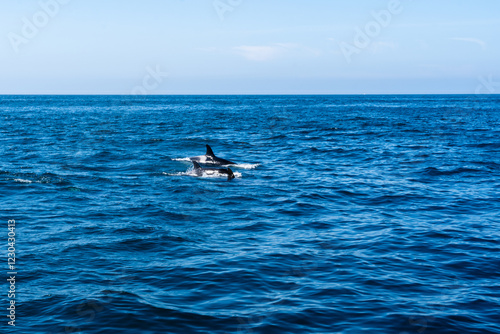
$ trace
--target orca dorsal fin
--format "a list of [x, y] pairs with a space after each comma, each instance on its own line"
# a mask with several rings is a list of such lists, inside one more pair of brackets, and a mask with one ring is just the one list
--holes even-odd
[[232, 170], [228, 167], [227, 169], [228, 173], [228, 181], [229, 181], [235, 178], [235, 176]]
[[201, 169], [201, 167], [198, 162], [194, 161], [192, 161], [195, 171], [197, 169]]
[[207, 150], [206, 153], [207, 156], [215, 156], [215, 155], [212, 150], [212, 148], [208, 145], [206, 145]]

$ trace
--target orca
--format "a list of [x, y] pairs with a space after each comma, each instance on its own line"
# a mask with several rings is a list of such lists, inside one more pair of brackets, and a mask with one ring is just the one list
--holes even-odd
[[191, 162], [193, 162], [194, 170], [197, 176], [202, 176], [204, 172], [205, 173], [211, 175], [216, 174], [220, 174], [221, 176], [226, 175], [227, 175], [228, 182], [229, 181], [235, 178], [235, 176], [233, 172], [229, 167], [227, 168], [202, 168], [198, 162], [194, 161]]
[[190, 159], [191, 161], [196, 162], [203, 164], [224, 165], [232, 165], [237, 164], [228, 160], [216, 157], [212, 149], [209, 145], [205, 145], [207, 150], [205, 155], [192, 157]]

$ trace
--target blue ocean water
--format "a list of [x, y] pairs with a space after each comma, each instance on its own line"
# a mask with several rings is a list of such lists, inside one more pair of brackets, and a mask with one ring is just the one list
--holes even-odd
[[[7, 243], [7, 220], [16, 219], [17, 280], [16, 285], [16, 328], [9, 327], [3, 315], [2, 332], [31, 333], [487, 333], [500, 332], [500, 96], [412, 96], [0, 96], [0, 212], [4, 239]], [[237, 179], [191, 176], [188, 157], [204, 154], [206, 143], [212, 146], [216, 155], [236, 162]], [[8, 301], [6, 284], [1, 295], [5, 315]], [[7, 278], [6, 255], [2, 275]]]

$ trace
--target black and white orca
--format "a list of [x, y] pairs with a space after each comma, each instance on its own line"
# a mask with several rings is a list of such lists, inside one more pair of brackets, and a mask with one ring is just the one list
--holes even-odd
[[201, 167], [199, 163], [195, 161], [192, 161], [194, 166], [194, 173], [198, 176], [202, 176], [204, 173], [208, 175], [218, 175], [223, 176], [227, 175], [228, 181], [234, 179], [235, 177], [234, 173], [233, 172], [229, 167], [227, 168], [205, 168]]
[[203, 164], [224, 165], [234, 165], [235, 163], [228, 160], [216, 157], [212, 150], [212, 148], [208, 145], [206, 145], [207, 150], [205, 155], [192, 157], [190, 159], [191, 161], [196, 162]]

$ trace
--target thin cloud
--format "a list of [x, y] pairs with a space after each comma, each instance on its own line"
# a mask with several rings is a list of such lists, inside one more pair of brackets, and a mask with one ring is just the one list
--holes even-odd
[[293, 43], [276, 43], [271, 45], [257, 46], [251, 46], [247, 45], [235, 47], [231, 49], [236, 52], [236, 53], [250, 61], [270, 61], [275, 59], [281, 57], [288, 55], [312, 57], [318, 57], [321, 53], [320, 51], [306, 47]]
[[486, 49], [486, 43], [483, 41], [479, 39], [474, 38], [470, 38], [454, 37], [456, 38], [452, 38], [452, 40], [465, 42], [477, 44], [484, 50]]
[[372, 52], [375, 53], [379, 53], [386, 49], [390, 49], [393, 50], [397, 49], [397, 44], [393, 42], [389, 42], [379, 41], [380, 42], [376, 42], [372, 43], [371, 48]]
[[282, 47], [276, 46], [248, 46], [239, 46], [233, 48], [236, 52], [248, 60], [255, 61], [268, 61], [276, 58], [282, 50]]

